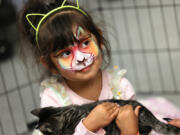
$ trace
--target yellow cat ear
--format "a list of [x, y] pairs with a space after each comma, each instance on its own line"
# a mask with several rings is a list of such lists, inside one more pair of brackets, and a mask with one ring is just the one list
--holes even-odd
[[61, 6], [62, 7], [65, 5], [66, 1], [67, 0], [64, 0]]
[[77, 6], [79, 9], [79, 4], [78, 0], [76, 0]]
[[29, 18], [30, 17], [35, 16], [39, 16], [44, 17], [45, 15], [46, 14], [33, 13], [31, 14], [27, 14], [26, 17], [27, 20], [34, 30], [37, 31], [37, 29], [33, 24]]
[[[64, 0], [61, 6], [62, 8], [64, 6], [67, 0]], [[78, 0], [76, 0], [77, 6], [77, 8], [79, 8], [79, 4]]]

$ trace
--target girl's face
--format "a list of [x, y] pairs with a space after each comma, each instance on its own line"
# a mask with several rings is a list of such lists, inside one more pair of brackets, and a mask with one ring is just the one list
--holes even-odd
[[63, 77], [70, 80], [74, 79], [78, 80], [79, 79], [77, 78], [82, 79], [82, 76], [80, 75], [87, 76], [86, 78], [88, 79], [88, 73], [90, 77], [91, 76], [94, 76], [100, 68], [102, 62], [101, 57], [100, 50], [95, 37], [91, 34], [84, 30], [82, 27], [78, 26], [79, 27], [75, 27], [74, 35], [76, 38], [78, 42], [76, 42], [68, 47], [58, 51], [56, 54], [52, 54], [51, 57], [51, 58], [53, 62], [56, 66], [60, 73]]

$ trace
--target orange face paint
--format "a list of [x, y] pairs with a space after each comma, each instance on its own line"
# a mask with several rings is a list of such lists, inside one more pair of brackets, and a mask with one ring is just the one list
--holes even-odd
[[79, 50], [82, 52], [86, 53], [90, 53], [94, 55], [95, 57], [98, 56], [99, 50], [99, 49], [95, 42], [92, 38], [89, 38], [85, 40], [80, 44], [79, 45]]

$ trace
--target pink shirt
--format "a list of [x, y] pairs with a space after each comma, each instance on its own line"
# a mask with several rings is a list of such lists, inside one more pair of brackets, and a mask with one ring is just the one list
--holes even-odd
[[[53, 106], [56, 107], [62, 107], [63, 105], [55, 93], [51, 88], [45, 88], [41, 94], [41, 107]], [[119, 84], [119, 91], [121, 94], [121, 99], [127, 100], [130, 99], [135, 99], [135, 93], [133, 88], [131, 84], [126, 78], [121, 78]], [[103, 74], [103, 78], [102, 89], [98, 100], [111, 99], [113, 98], [113, 95], [110, 84], [111, 74], [107, 73], [108, 72], [103, 71], [102, 76]], [[61, 84], [64, 86], [67, 93], [73, 105], [74, 104], [82, 105], [82, 104], [94, 102], [93, 100], [86, 99], [82, 97], [77, 94], [72, 90], [64, 83]], [[79, 124], [77, 126], [75, 130], [74, 135], [105, 135], [105, 133], [106, 133], [104, 129], [101, 129], [95, 133], [94, 133], [90, 131], [83, 125], [82, 120], [81, 120]]]

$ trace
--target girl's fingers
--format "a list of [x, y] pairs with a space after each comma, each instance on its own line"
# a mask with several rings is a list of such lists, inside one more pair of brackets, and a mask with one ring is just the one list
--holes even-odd
[[114, 103], [110, 103], [110, 105], [109, 103], [107, 107], [106, 105], [106, 108], [108, 111], [113, 109], [113, 108], [117, 106], [118, 105]]
[[176, 119], [172, 120], [169, 122], [167, 123], [178, 127], [180, 127], [180, 119]]
[[[104, 104], [106, 108], [106, 110], [107, 110], [109, 115], [113, 115], [117, 113], [117, 112], [120, 113], [124, 110], [129, 109], [130, 111], [131, 107], [133, 111], [133, 107], [130, 105], [126, 105], [121, 107], [117, 104], [115, 103], [107, 102], [105, 103]], [[141, 108], [141, 106], [137, 106], [134, 111], [135, 115], [138, 117], [140, 108]], [[116, 111], [117, 110], [119, 111]]]
[[117, 107], [115, 107], [112, 111], [110, 115], [110, 118], [114, 118], [118, 115], [119, 111], [119, 108]]
[[115, 103], [112, 107], [111, 105], [111, 109], [110, 107], [108, 111], [107, 109], [108, 114], [111, 115], [117, 108], [118, 110], [118, 107]]
[[123, 111], [124, 107], [123, 106], [119, 106], [118, 109], [119, 114]]
[[136, 110], [134, 111], [136, 116], [138, 117], [140, 108], [142, 107], [140, 106], [138, 106], [134, 109]]
[[108, 107], [113, 105], [115, 103], [107, 102], [105, 102], [101, 104], [104, 104], [105, 107]]
[[121, 107], [121, 111], [120, 112], [125, 111], [129, 110], [127, 111], [133, 111], [133, 107], [130, 105], [125, 105]]
[[112, 114], [115, 110], [117, 110], [119, 106], [115, 104], [108, 112], [110, 113], [108, 114]]
[[110, 117], [116, 110], [119, 110], [119, 106], [116, 104], [115, 103], [111, 109], [110, 107], [108, 111], [107, 109], [107, 113]]

